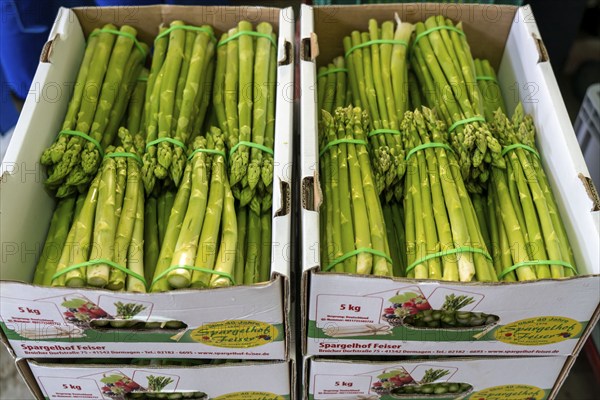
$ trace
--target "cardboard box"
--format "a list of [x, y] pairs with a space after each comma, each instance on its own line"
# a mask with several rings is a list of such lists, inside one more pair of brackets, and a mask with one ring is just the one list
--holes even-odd
[[[292, 152], [292, 101], [288, 93], [293, 87], [294, 18], [292, 9], [252, 7], [203, 7], [150, 6], [132, 7], [60, 9], [46, 45], [28, 97], [2, 165], [0, 213], [2, 245], [0, 295], [0, 318], [3, 331], [18, 357], [161, 357], [287, 359], [288, 318], [290, 311], [289, 297], [291, 200], [290, 195]], [[137, 28], [141, 40], [151, 44], [161, 22], [169, 22], [176, 19], [199, 25], [207, 22], [219, 33], [233, 26], [241, 19], [271, 22], [278, 33], [278, 61], [273, 199], [273, 235], [271, 280], [267, 283], [218, 289], [175, 291], [157, 294], [140, 294], [118, 293], [105, 290], [38, 287], [30, 284], [37, 259], [44, 243], [55, 201], [44, 189], [44, 173], [38, 161], [43, 149], [52, 143], [64, 118], [70, 91], [84, 51], [85, 37], [95, 28], [111, 22], [118, 26], [127, 23]], [[113, 330], [94, 324], [67, 322], [65, 315], [69, 308], [84, 302], [94, 303], [115, 319], [119, 319], [116, 302], [141, 304], [144, 309], [132, 319], [155, 323], [157, 329], [145, 330], [123, 329]]]
[[[304, 353], [310, 355], [424, 354], [449, 355], [576, 355], [599, 315], [600, 258], [598, 197], [589, 181], [589, 174], [572, 128], [530, 7], [442, 4], [398, 4], [385, 5], [325, 7], [302, 7], [301, 12], [300, 84], [302, 89], [301, 106], [301, 159], [303, 302]], [[571, 279], [508, 283], [461, 283], [390, 278], [321, 272], [319, 254], [319, 219], [320, 189], [319, 185], [315, 69], [343, 53], [342, 38], [353, 30], [366, 31], [370, 17], [379, 21], [392, 20], [396, 11], [404, 21], [417, 22], [438, 14], [462, 21], [474, 56], [488, 58], [498, 70], [499, 79], [508, 109], [513, 109], [518, 101], [522, 101], [527, 113], [532, 113], [537, 129], [538, 147], [572, 245], [580, 275]], [[494, 315], [486, 326], [476, 329], [429, 329], [388, 322], [384, 317], [384, 309], [395, 303], [417, 298], [427, 299], [433, 309], [440, 309], [446, 296], [452, 294], [471, 296], [474, 302], [464, 309]]]
[[[375, 361], [355, 360], [351, 361], [317, 358], [309, 358], [306, 367], [306, 379], [305, 386], [309, 389], [304, 399], [315, 400], [334, 400], [349, 399], [390, 400], [394, 399], [409, 400], [427, 399], [450, 400], [456, 399], [517, 400], [543, 400], [555, 397], [555, 383], [567, 358], [560, 357], [486, 358], [448, 358], [417, 360]], [[417, 390], [433, 391], [433, 394], [415, 394]], [[423, 388], [424, 382], [430, 382], [430, 389]]]
[[[163, 394], [165, 399], [176, 394], [197, 394], [193, 399], [232, 400], [287, 400], [293, 397], [293, 362], [255, 362], [229, 363], [213, 365], [179, 367], [175, 366], [140, 366], [121, 364], [99, 364], [93, 365], [53, 363], [20, 359], [17, 363], [17, 367], [37, 398], [42, 399], [108, 399], [119, 400], [149, 397], [134, 397], [127, 393], [136, 392], [140, 393], [149, 392]], [[157, 378], [167, 384], [160, 390], [151, 384]], [[200, 397], [203, 392], [206, 397]]]

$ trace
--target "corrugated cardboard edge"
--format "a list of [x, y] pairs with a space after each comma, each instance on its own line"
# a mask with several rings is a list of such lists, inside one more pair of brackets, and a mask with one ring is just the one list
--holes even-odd
[[23, 358], [18, 358], [20, 359], [15, 360], [15, 365], [19, 373], [25, 382], [28, 388], [35, 398], [39, 400], [43, 400], [45, 398], [43, 393], [36, 380], [30, 368], [27, 360]]

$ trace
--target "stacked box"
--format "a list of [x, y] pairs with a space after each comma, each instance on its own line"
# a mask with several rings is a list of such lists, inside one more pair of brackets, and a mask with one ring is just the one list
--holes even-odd
[[[245, 377], [246, 387], [241, 384], [226, 385], [215, 391], [205, 390], [211, 397], [236, 392], [272, 392], [275, 399], [287, 397], [291, 394], [291, 361], [289, 356], [290, 276], [291, 183], [293, 106], [288, 94], [293, 86], [294, 16], [291, 8], [150, 6], [146, 7], [124, 7], [60, 9], [44, 50], [29, 94], [2, 166], [1, 215], [2, 253], [0, 291], [2, 340], [18, 358], [161, 358], [275, 360], [257, 367], [251, 362], [236, 364], [228, 374]], [[64, 117], [74, 80], [84, 52], [86, 38], [93, 29], [110, 22], [118, 26], [127, 24], [137, 28], [139, 40], [151, 44], [158, 31], [159, 24], [179, 19], [194, 25], [210, 24], [218, 34], [234, 26], [241, 20], [270, 22], [278, 34], [277, 53], [278, 64], [276, 94], [271, 275], [269, 281], [261, 284], [202, 290], [181, 290], [164, 293], [139, 294], [95, 289], [41, 287], [30, 284], [37, 259], [42, 249], [55, 203], [44, 187], [44, 170], [39, 163], [41, 151], [53, 142]], [[119, 319], [117, 307], [119, 303], [136, 303], [141, 311], [124, 326], [135, 322], [135, 328], [111, 329], [101, 322], [77, 323], [68, 319], [69, 309], [83, 304], [100, 310], [111, 319]], [[48, 376], [65, 368], [42, 362], [32, 363], [31, 370], [36, 379], [42, 374]], [[199, 367], [208, 380], [219, 368], [230, 368], [229, 364]], [[271, 381], [255, 382], [261, 373], [273, 374]], [[188, 378], [185, 390], [203, 390]], [[28, 362], [20, 361], [21, 370], [28, 370]], [[28, 379], [38, 396], [35, 379]], [[48, 398], [65, 398], [45, 392]], [[127, 367], [120, 364], [117, 369], [124, 371]], [[88, 368], [79, 364], [75, 370]]]
[[[301, 40], [300, 81], [302, 93], [301, 104], [301, 203], [303, 287], [303, 354], [307, 356], [305, 385], [314, 391], [316, 373], [330, 367], [337, 371], [337, 363], [320, 357], [343, 356], [347, 358], [417, 356], [475, 356], [473, 363], [517, 365], [541, 362], [529, 356], [553, 356], [546, 361], [556, 366], [547, 376], [553, 378], [542, 385], [547, 393], [538, 398], [546, 398], [558, 380], [563, 379], [573, 361], [569, 356], [577, 354], [599, 316], [600, 252], [598, 242], [588, 240], [599, 236], [598, 199], [589, 185], [589, 174], [572, 128], [530, 7], [441, 4], [399, 4], [391, 5], [323, 7], [303, 7], [301, 11]], [[579, 276], [570, 279], [509, 283], [466, 283], [417, 280], [322, 272], [319, 251], [319, 211], [321, 192], [319, 182], [316, 95], [316, 69], [344, 52], [341, 39], [355, 30], [365, 31], [371, 18], [380, 22], [394, 18], [396, 12], [402, 20], [414, 23], [439, 14], [456, 21], [462, 21], [474, 57], [489, 59], [498, 72], [498, 77], [508, 109], [513, 109], [518, 101], [522, 102], [526, 112], [532, 114], [538, 133], [537, 144], [575, 255]], [[433, 310], [440, 309], [446, 295], [466, 295], [474, 300], [463, 311], [483, 312], [492, 318], [478, 328], [449, 329], [427, 328], [395, 323], [387, 318], [385, 309], [409, 301], [426, 302]], [[366, 370], [365, 361], [343, 362], [347, 375], [361, 375]], [[473, 376], [477, 392], [488, 388], [480, 376]], [[489, 381], [489, 385], [523, 384], [516, 376], [501, 383]], [[510, 361], [490, 357], [515, 356], [524, 357]], [[375, 362], [372, 370], [386, 367]], [[313, 398], [345, 398], [340, 395]], [[366, 389], [365, 396], [377, 393]], [[558, 379], [563, 364], [565, 369]]]

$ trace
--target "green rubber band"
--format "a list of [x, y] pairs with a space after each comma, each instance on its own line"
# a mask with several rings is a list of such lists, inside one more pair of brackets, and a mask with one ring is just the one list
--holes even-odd
[[496, 78], [492, 76], [480, 75], [482, 76], [477, 76], [475, 77], [477, 81], [478, 80], [491, 81], [495, 83], [498, 83]]
[[403, 133], [402, 132], [398, 130], [388, 129], [376, 129], [370, 132], [369, 132], [367, 136], [370, 137], [381, 134], [387, 134], [400, 135]]
[[244, 146], [256, 148], [268, 154], [273, 155], [275, 155], [274, 154], [273, 150], [265, 146], [256, 143], [245, 141], [240, 141], [235, 145], [233, 146], [229, 154], [231, 158], [235, 152], [241, 145], [246, 145]]
[[430, 254], [414, 262], [406, 268], [406, 274], [414, 269], [418, 265], [423, 263], [431, 259], [442, 257], [449, 255], [460, 253], [475, 253], [484, 255], [488, 260], [492, 261], [492, 258], [487, 251], [481, 249], [468, 246], [464, 246], [456, 248], [442, 251], [436, 253]]
[[435, 31], [442, 30], [448, 30], [453, 31], [460, 34], [464, 36], [464, 32], [461, 30], [457, 28], [452, 26], [442, 25], [443, 26], [439, 26], [433, 27], [424, 31], [417, 35], [416, 36], [413, 42], [413, 47], [416, 46], [416, 45], [421, 38]]
[[126, 268], [107, 259], [94, 259], [88, 261], [72, 265], [57, 272], [52, 276], [52, 280], [53, 280], [69, 272], [83, 267], [101, 264], [106, 264], [125, 273], [126, 274], [131, 276], [143, 283], [146, 287], [146, 281], [144, 277]]
[[141, 76], [137, 78], [137, 81], [140, 82], [147, 82], [148, 80], [148, 76]]
[[184, 149], [184, 150], [188, 150], [187, 149], [186, 145], [182, 142], [178, 140], [172, 138], [166, 137], [162, 138], [159, 138], [150, 142], [146, 144], [146, 149], [147, 149], [152, 146], [162, 142], [168, 142], [178, 146]]
[[343, 143], [356, 144], [368, 145], [367, 141], [356, 139], [338, 139], [330, 142], [325, 145], [319, 154], [319, 157], [322, 157], [325, 152], [332, 147]]
[[518, 268], [526, 266], [549, 265], [560, 265], [566, 268], [568, 268], [574, 271], [577, 276], [578, 272], [570, 263], [558, 260], [534, 260], [532, 261], [524, 261], [516, 264], [504, 270], [498, 275], [498, 279], [501, 280], [505, 277], [504, 276]]
[[134, 159], [139, 165], [143, 165], [143, 161], [142, 160], [137, 154], [128, 152], [114, 152], [107, 154], [103, 157], [106, 158], [126, 157]]
[[454, 150], [448, 145], [444, 143], [431, 142], [429, 143], [425, 143], [417, 146], [410, 150], [405, 159], [407, 161], [409, 160], [411, 156], [415, 154], [416, 152], [429, 148], [443, 148], [450, 151], [454, 154]]
[[375, 40], [371, 40], [357, 45], [350, 48], [345, 54], [346, 58], [350, 56], [352, 52], [353, 52], [358, 49], [372, 45], [377, 44], [399, 44], [408, 47], [408, 43], [407, 42], [403, 40], [387, 39], [379, 39]]
[[275, 48], [277, 48], [277, 44], [275, 40], [270, 34], [260, 33], [262, 32], [250, 31], [240, 31], [233, 35], [228, 37], [227, 39], [222, 40], [218, 42], [217, 47], [219, 47], [229, 42], [230, 41], [234, 40], [241, 36], [246, 35], [265, 38], [269, 39]]
[[155, 42], [160, 39], [168, 35], [175, 30], [182, 30], [180, 29], [186, 30], [207, 33], [211, 39], [211, 40], [216, 41], [216, 39], [212, 30], [206, 27], [201, 27], [189, 25], [175, 25], [168, 28], [164, 31], [157, 35], [154, 41]]
[[225, 272], [199, 267], [187, 265], [173, 265], [168, 268], [157, 276], [157, 277], [153, 279], [151, 286], [154, 286], [156, 283], [170, 272], [177, 269], [183, 269], [202, 272], [208, 273], [213, 275], [217, 275], [225, 277], [230, 280], [230, 281], [235, 287], [236, 283], [232, 275]]
[[451, 133], [459, 126], [462, 125], [472, 122], [476, 122], [477, 121], [482, 122], [486, 122], [485, 118], [481, 116], [473, 116], [475, 117], [468, 118], [461, 120], [457, 121], [451, 125], [448, 131]]
[[130, 39], [133, 40], [134, 44], [143, 55], [144, 59], [148, 56], [146, 51], [141, 45], [137, 38], [133, 35], [127, 32], [125, 32], [117, 30], [105, 28], [94, 31], [90, 34], [89, 38], [90, 38], [97, 35], [101, 33], [108, 33], [116, 35], [125, 37]]
[[67, 135], [80, 137], [92, 143], [97, 148], [99, 152], [101, 157], [104, 157], [104, 151], [100, 143], [88, 135], [84, 133], [79, 131], [69, 130], [62, 130], [59, 132], [59, 136], [63, 135]]
[[317, 79], [328, 75], [333, 73], [342, 72], [348, 72], [348, 69], [346, 68], [332, 68], [318, 74], [317, 77]]
[[393, 263], [392, 259], [386, 254], [380, 251], [370, 248], [361, 248], [354, 250], [343, 255], [332, 261], [324, 270], [326, 272], [332, 269], [336, 265], [343, 262], [347, 259], [351, 257], [355, 256], [361, 253], [369, 253], [383, 258], [387, 260], [390, 264], [394, 264]]
[[527, 145], [518, 143], [516, 143], [511, 145], [504, 147], [501, 153], [502, 157], [503, 156], [510, 151], [514, 150], [518, 148], [521, 148], [532, 153], [540, 160], [540, 156], [537, 150]]
[[195, 154], [200, 153], [205, 153], [219, 155], [223, 157], [224, 158], [226, 158], [226, 153], [222, 151], [213, 149], [208, 149], [200, 148], [193, 151], [188, 158], [188, 160], [191, 160], [194, 156]]

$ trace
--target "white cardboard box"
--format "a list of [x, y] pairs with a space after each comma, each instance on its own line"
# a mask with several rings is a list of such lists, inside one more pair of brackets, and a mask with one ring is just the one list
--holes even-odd
[[[140, 366], [121, 364], [60, 364], [20, 359], [17, 363], [18, 368], [34, 394], [41, 399], [84, 399], [103, 400], [107, 399], [118, 400], [130, 399], [124, 393], [137, 392], [152, 391], [148, 377], [162, 377], [168, 384], [159, 392], [164, 394], [187, 393], [206, 394], [205, 400], [286, 400], [293, 399], [293, 362], [250, 362], [197, 366]], [[121, 385], [121, 389], [113, 389], [117, 380], [131, 385], [127, 388]]]
[[[428, 399], [447, 400], [462, 399], [481, 400], [544, 400], [550, 398], [566, 357], [480, 358], [451, 358], [416, 360], [375, 361], [357, 360], [350, 361], [316, 358], [307, 359], [305, 385], [308, 389], [305, 399], [314, 400], [331, 400], [351, 399], [387, 400], [398, 399], [409, 400]], [[437, 371], [441, 378], [433, 381], [439, 388], [444, 383], [453, 384], [462, 383], [463, 387], [452, 393], [446, 390], [436, 395], [417, 395], [406, 393], [406, 388], [421, 386], [427, 370]], [[395, 390], [401, 393], [389, 393]]]
[[[293, 87], [294, 74], [293, 67], [294, 18], [292, 8], [147, 6], [132, 7], [60, 9], [44, 50], [31, 88], [3, 163], [0, 190], [2, 254], [0, 265], [0, 321], [5, 335], [18, 357], [161, 357], [287, 359], [289, 304], [291, 202], [290, 197], [292, 150], [293, 103], [288, 93]], [[70, 90], [84, 51], [85, 37], [92, 29], [111, 22], [119, 26], [126, 23], [137, 27], [141, 40], [151, 43], [161, 22], [168, 22], [180, 19], [192, 24], [210, 23], [218, 33], [243, 20], [272, 22], [278, 34], [278, 81], [276, 105], [276, 130], [274, 167], [272, 273], [268, 283], [219, 289], [184, 290], [155, 294], [117, 293], [105, 290], [38, 287], [30, 284], [36, 262], [44, 243], [55, 201], [45, 190], [43, 171], [38, 160], [44, 148], [51, 144], [59, 130], [68, 103]], [[64, 319], [65, 302], [74, 298], [92, 302], [114, 317], [116, 301], [140, 303], [146, 308], [134, 318], [146, 321], [183, 321], [185, 329], [148, 331], [95, 329], [89, 326], [75, 326]]]
[[[409, 355], [424, 354], [447, 355], [575, 355], [599, 316], [600, 288], [600, 218], [597, 195], [587, 179], [579, 179], [589, 175], [570, 122], [530, 7], [497, 6], [469, 4], [398, 4], [390, 5], [315, 7], [304, 6], [301, 10], [300, 84], [301, 88], [301, 160], [303, 304], [304, 353], [310, 355]], [[319, 252], [319, 195], [316, 102], [316, 68], [343, 53], [342, 38], [353, 30], [365, 31], [370, 17], [379, 21], [392, 20], [396, 11], [403, 20], [417, 22], [438, 14], [463, 22], [474, 56], [488, 58], [496, 66], [508, 109], [513, 109], [518, 101], [522, 101], [526, 111], [533, 115], [538, 134], [538, 147], [571, 242], [580, 276], [560, 281], [548, 280], [525, 283], [455, 283], [320, 272]], [[499, 316], [498, 322], [479, 329], [447, 330], [413, 328], [407, 325], [393, 326], [383, 319], [383, 310], [391, 305], [390, 299], [399, 294], [425, 297], [434, 309], [441, 306], [446, 294], [468, 294], [476, 300], [466, 311], [478, 311]], [[352, 327], [357, 334], [343, 336], [346, 327]]]

